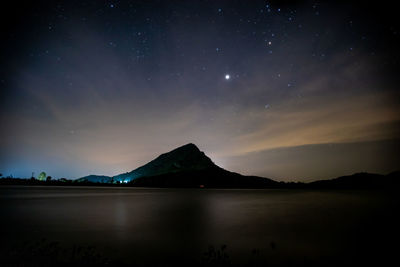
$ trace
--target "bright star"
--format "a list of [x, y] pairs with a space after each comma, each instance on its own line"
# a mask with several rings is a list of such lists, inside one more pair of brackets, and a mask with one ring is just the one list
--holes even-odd
[[228, 74], [226, 74], [225, 77], [226, 80], [229, 80], [230, 79], [230, 75]]

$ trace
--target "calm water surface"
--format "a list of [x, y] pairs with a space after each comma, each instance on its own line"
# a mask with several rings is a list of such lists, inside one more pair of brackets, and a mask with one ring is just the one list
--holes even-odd
[[389, 193], [282, 190], [158, 189], [150, 188], [76, 187], [0, 186], [1, 236], [2, 246], [16, 246], [22, 242], [38, 240], [42, 238], [57, 241], [66, 246], [71, 244], [94, 245], [103, 254], [120, 259], [128, 263], [137, 262], [151, 263], [180, 259], [184, 260], [199, 259], [209, 246], [219, 247], [224, 244], [228, 246], [226, 250], [233, 262], [244, 262], [253, 257], [261, 257], [273, 262], [310, 260], [314, 262], [357, 262], [361, 258], [382, 261], [390, 258], [395, 251], [392, 241], [398, 240], [397, 197]]

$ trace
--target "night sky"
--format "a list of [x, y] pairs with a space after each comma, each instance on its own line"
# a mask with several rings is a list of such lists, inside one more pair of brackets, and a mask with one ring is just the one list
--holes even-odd
[[32, 172], [45, 171], [53, 177], [75, 178], [91, 174], [113, 175], [130, 171], [163, 153], [190, 142], [194, 143], [221, 167], [244, 174], [259, 175], [276, 179], [305, 181], [349, 174], [362, 171], [385, 173], [397, 170], [400, 156], [399, 67], [399, 39], [398, 14], [390, 2], [379, 1], [371, 4], [307, 1], [33, 1], [28, 5], [17, 3], [1, 3], [2, 22], [0, 80], [0, 172], [3, 176], [30, 177]]

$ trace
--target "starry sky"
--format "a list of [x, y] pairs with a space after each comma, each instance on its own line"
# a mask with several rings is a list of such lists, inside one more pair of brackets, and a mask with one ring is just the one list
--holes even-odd
[[28, 177], [43, 170], [53, 177], [75, 178], [91, 174], [113, 175], [130, 171], [163, 153], [190, 142], [194, 143], [221, 167], [244, 174], [259, 175], [283, 181], [307, 181], [334, 177], [362, 171], [385, 173], [397, 170], [400, 156], [399, 97], [399, 30], [394, 5], [384, 1], [367, 4], [345, 1], [144, 1], [73, 1], [33, 1], [29, 4], [2, 3], [1, 14], [2, 20], [0, 90], [0, 172], [3, 176]]

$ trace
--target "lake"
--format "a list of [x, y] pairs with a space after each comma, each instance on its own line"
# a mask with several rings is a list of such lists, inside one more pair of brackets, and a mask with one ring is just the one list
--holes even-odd
[[61, 248], [66, 250], [74, 246], [91, 246], [100, 256], [130, 264], [198, 263], [245, 264], [256, 263], [274, 265], [351, 265], [361, 263], [381, 264], [394, 259], [398, 249], [399, 232], [398, 227], [398, 198], [395, 193], [379, 192], [289, 190], [218, 189], [158, 189], [152, 188], [17, 186], [1, 186], [0, 191], [0, 231], [2, 251], [9, 257], [15, 251], [24, 251], [27, 244], [42, 246], [55, 241]]

